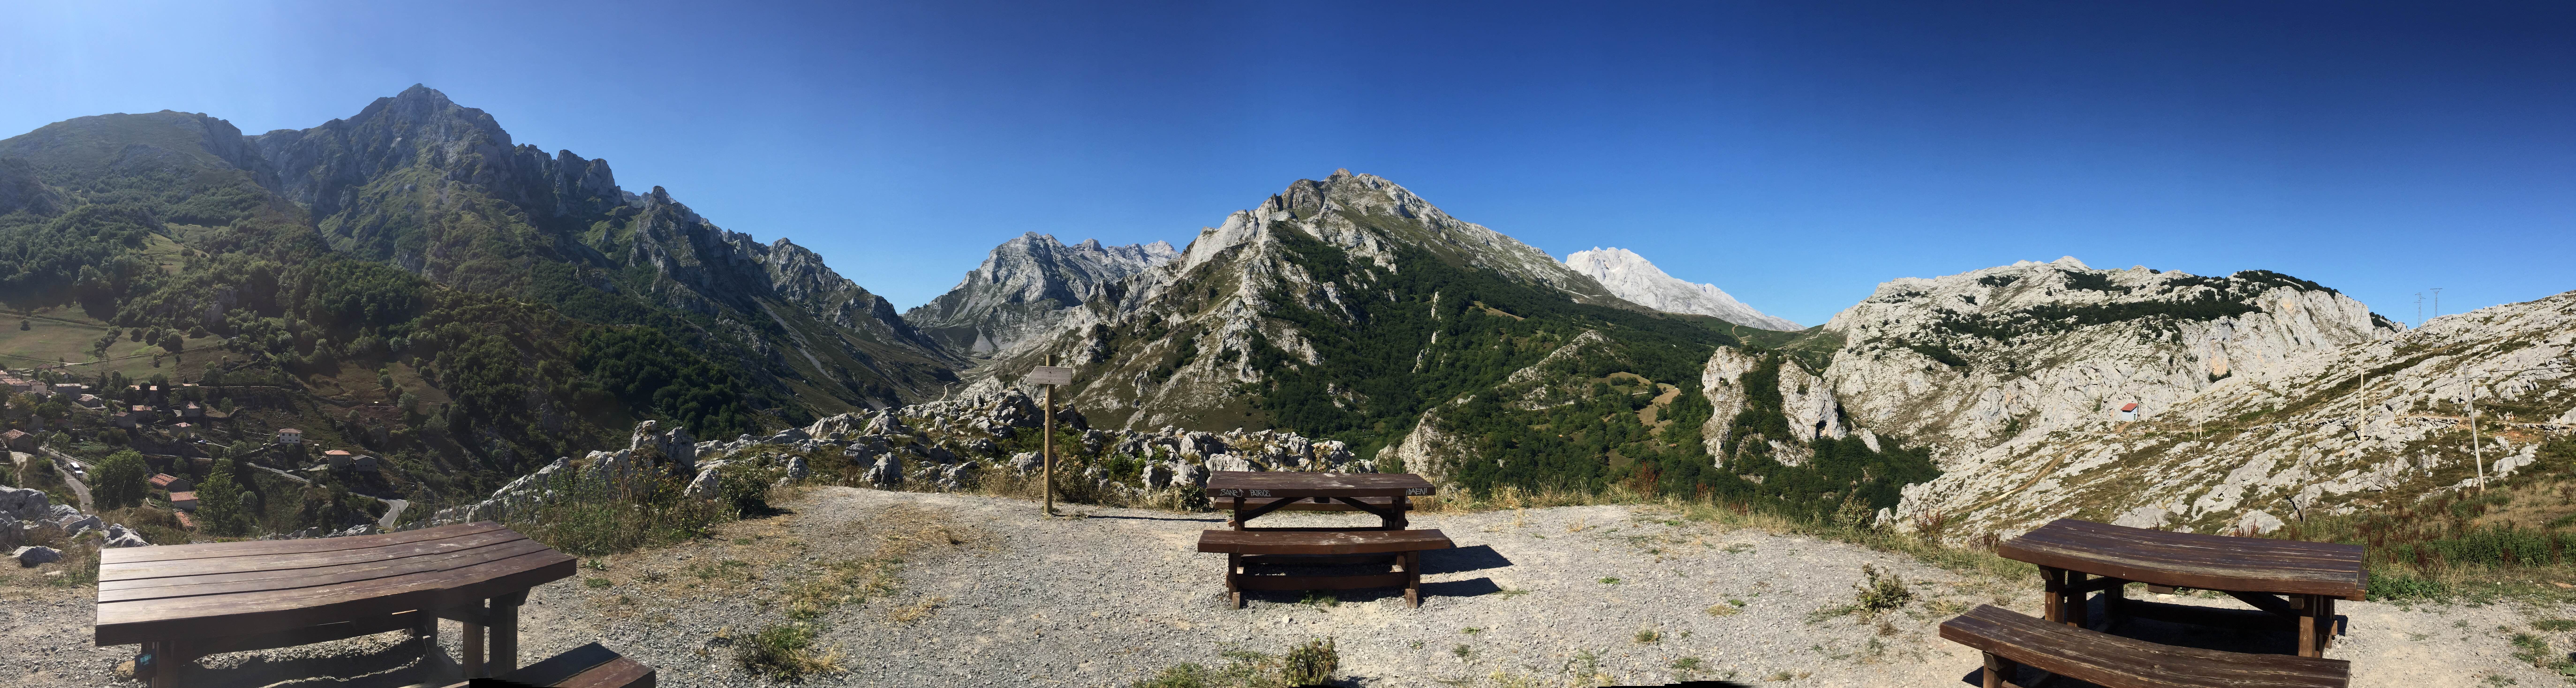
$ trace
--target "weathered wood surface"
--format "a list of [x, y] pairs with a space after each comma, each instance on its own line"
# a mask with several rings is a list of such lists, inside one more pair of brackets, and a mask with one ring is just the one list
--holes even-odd
[[364, 620], [410, 610], [436, 610], [518, 592], [573, 575], [577, 561], [497, 524], [479, 523], [372, 536], [103, 550], [95, 632], [95, 644], [105, 646], [160, 640], [252, 635]]
[[[1276, 508], [1277, 511], [1362, 511], [1337, 499], [1325, 498], [1320, 502], [1315, 498], [1248, 497], [1239, 499], [1234, 497], [1215, 497], [1213, 501], [1214, 508], [1221, 511], [1232, 511], [1239, 508], [1258, 509], [1284, 499], [1291, 501]], [[1358, 497], [1358, 501], [1378, 509], [1410, 510], [1414, 509], [1409, 500], [1395, 497]]]
[[[657, 684], [656, 671], [653, 667], [620, 655], [594, 642], [507, 674], [499, 678], [520, 684], [553, 688], [652, 688]], [[447, 688], [469, 688], [469, 681], [452, 684]]]
[[1436, 493], [1436, 488], [1424, 478], [1410, 474], [1302, 472], [1217, 471], [1211, 474], [1205, 491], [1213, 498], [1234, 497], [1389, 497], [1426, 496]]
[[1939, 637], [2040, 670], [2110, 688], [2341, 688], [2349, 684], [2349, 663], [2345, 660], [2238, 653], [2163, 645], [2052, 623], [1985, 604], [1940, 625]]
[[2161, 586], [2304, 595], [2321, 595], [2361, 601], [2366, 593], [2362, 546], [2156, 531], [2067, 519], [2060, 519], [2000, 544], [1996, 551], [2002, 556], [2039, 565]]
[[1204, 530], [1197, 551], [1237, 554], [1310, 554], [1341, 555], [1387, 553], [1451, 548], [1455, 545], [1438, 529], [1413, 530], [1317, 531], [1282, 532], [1272, 531]]

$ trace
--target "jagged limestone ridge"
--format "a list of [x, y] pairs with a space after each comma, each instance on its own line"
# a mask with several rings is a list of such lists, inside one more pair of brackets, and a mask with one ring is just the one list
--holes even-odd
[[1050, 332], [1067, 310], [1103, 296], [1106, 290], [1127, 277], [1170, 261], [1180, 254], [1167, 241], [1106, 247], [1093, 238], [1068, 247], [1051, 235], [1030, 232], [1000, 244], [952, 290], [904, 314], [903, 318], [951, 351], [984, 357], [1022, 342], [1031, 335]]
[[[1951, 470], [1932, 482], [1910, 487], [1890, 520], [1902, 529], [1937, 513], [1955, 536], [1991, 531], [2011, 534], [2062, 516], [2199, 532], [2266, 531], [2302, 516], [2405, 504], [2474, 485], [2481, 470], [2493, 480], [2539, 461], [2541, 444], [2576, 430], [2576, 292], [2435, 319], [2419, 330], [2397, 331], [2290, 358], [2239, 371], [2169, 405], [2151, 405], [2135, 423], [2093, 417], [2046, 432], [2027, 432], [1990, 448], [1953, 457]], [[2480, 448], [2473, 451], [2465, 412], [2473, 387], [2479, 406]]]
[[[1065, 316], [1053, 335], [1026, 347], [1005, 351], [980, 370], [976, 390], [1004, 385], [1050, 354], [1085, 368], [1071, 393], [1100, 422], [1126, 427], [1260, 425], [1239, 386], [1265, 379], [1250, 355], [1223, 356], [1222, 351], [1251, 352], [1257, 342], [1283, 351], [1291, 364], [1312, 366], [1322, 361], [1315, 348], [1294, 325], [1263, 317], [1273, 298], [1291, 299], [1308, 308], [1349, 313], [1348, 299], [1386, 296], [1344, 293], [1341, 283], [1319, 278], [1282, 241], [1319, 242], [1347, 256], [1347, 269], [1370, 276], [1398, 270], [1398, 245], [1422, 250], [1449, 264], [1492, 270], [1504, 277], [1560, 291], [1579, 302], [1641, 310], [1542, 252], [1485, 227], [1453, 218], [1404, 188], [1380, 177], [1339, 170], [1323, 180], [1299, 180], [1255, 209], [1232, 212], [1220, 226], [1203, 229], [1177, 259], [1129, 277]], [[1140, 339], [1121, 348], [1112, 343]]]

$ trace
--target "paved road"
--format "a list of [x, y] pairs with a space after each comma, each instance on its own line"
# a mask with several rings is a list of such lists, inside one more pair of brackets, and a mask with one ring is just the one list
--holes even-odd
[[391, 530], [397, 522], [401, 514], [408, 507], [408, 501], [400, 499], [378, 499], [388, 505], [387, 511], [378, 523], [380, 529]]
[[96, 513], [89, 488], [78, 476], [71, 472], [69, 465], [74, 459], [50, 448], [41, 448], [42, 451], [51, 456], [55, 462], [57, 473], [73, 491], [80, 501], [80, 509], [85, 512]]

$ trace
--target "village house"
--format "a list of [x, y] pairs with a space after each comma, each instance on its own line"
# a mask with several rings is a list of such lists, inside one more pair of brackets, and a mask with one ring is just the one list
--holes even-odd
[[38, 448], [38, 443], [34, 435], [24, 431], [12, 429], [5, 432], [0, 432], [0, 444], [5, 444], [8, 450], [22, 452], [35, 452]]
[[149, 478], [149, 482], [155, 488], [174, 493], [193, 491], [193, 483], [189, 478], [164, 474], [155, 474]]
[[104, 400], [94, 394], [89, 394], [85, 393], [78, 396], [74, 403], [87, 408], [96, 409], [104, 407]]
[[2123, 422], [2133, 421], [2137, 420], [2138, 415], [2139, 403], [2132, 402], [2124, 405], [2119, 409], [2117, 419]]
[[170, 494], [170, 502], [173, 508], [183, 511], [192, 511], [197, 507], [198, 503], [195, 493], [191, 492], [174, 492]]
[[277, 432], [276, 443], [288, 445], [301, 444], [303, 440], [303, 435], [300, 430], [292, 428], [279, 428]]
[[350, 467], [354, 461], [354, 454], [346, 450], [335, 449], [324, 451], [324, 457], [329, 467], [336, 470]]
[[198, 403], [191, 401], [179, 407], [179, 416], [185, 418], [199, 418], [203, 416], [204, 410]]

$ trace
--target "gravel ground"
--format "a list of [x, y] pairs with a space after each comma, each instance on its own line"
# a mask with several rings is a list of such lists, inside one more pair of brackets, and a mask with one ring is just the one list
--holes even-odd
[[[1335, 603], [1304, 602], [1298, 593], [1247, 593], [1245, 610], [1224, 608], [1219, 555], [1193, 552], [1197, 531], [1223, 526], [1218, 516], [1067, 506], [1088, 517], [1045, 519], [1031, 503], [977, 496], [821, 488], [792, 503], [788, 514], [728, 524], [717, 538], [685, 546], [605, 558], [576, 577], [537, 588], [523, 614], [523, 655], [529, 662], [594, 640], [657, 667], [666, 686], [772, 686], [734, 664], [732, 642], [787, 618], [798, 600], [849, 600], [821, 610], [819, 644], [835, 649], [842, 671], [806, 678], [815, 685], [1121, 686], [1182, 662], [1221, 667], [1230, 648], [1275, 653], [1313, 637], [1337, 640], [1344, 686], [1653, 684], [1689, 678], [1838, 686], [1970, 686], [1977, 656], [1935, 636], [1939, 621], [1976, 603], [1994, 603], [2035, 614], [2036, 582], [1973, 580], [1899, 556], [1850, 545], [1679, 521], [1653, 507], [1600, 506], [1413, 517], [1413, 527], [1445, 530], [1460, 549], [1426, 555], [1422, 607], [1408, 610], [1399, 591], [1343, 591]], [[2532, 619], [2576, 616], [2576, 611], [2509, 606], [2346, 604], [2351, 631], [2327, 656], [2354, 661], [2356, 686], [2559, 685], [2566, 680], [2514, 659], [2508, 637], [2526, 631], [2567, 649], [2576, 635], [2533, 631]], [[88, 647], [89, 589], [44, 587], [16, 572], [0, 610], [0, 685], [107, 685], [132, 647]], [[444, 651], [426, 659], [399, 634], [205, 659], [204, 685], [258, 687], [289, 677], [326, 676], [282, 685], [397, 686], [431, 675], [453, 677], [457, 628], [443, 628]], [[1903, 577], [1917, 595], [1906, 607], [1873, 617], [1831, 611], [1852, 601], [1863, 563]], [[2287, 634], [2243, 636], [2136, 621], [2121, 634], [2216, 647], [2285, 644]], [[1366, 515], [1287, 513], [1264, 517], [1263, 525], [1358, 524]], [[2185, 595], [2165, 601], [2230, 606], [2237, 603]], [[901, 564], [827, 566], [892, 559]]]

